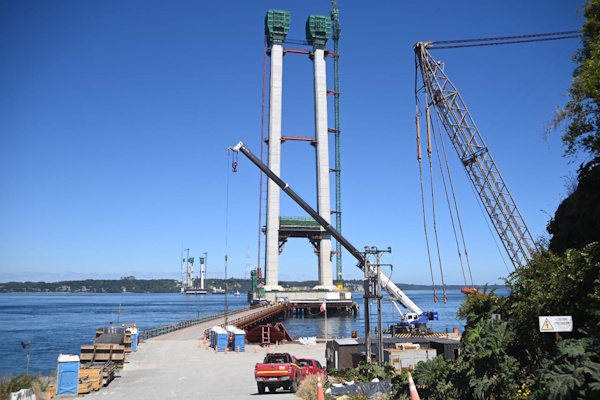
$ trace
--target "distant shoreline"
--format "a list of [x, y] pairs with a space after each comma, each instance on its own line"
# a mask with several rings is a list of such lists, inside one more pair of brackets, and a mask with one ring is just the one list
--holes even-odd
[[[0, 293], [179, 293], [181, 289], [181, 282], [173, 279], [163, 279], [139, 280], [131, 277], [114, 280], [100, 280], [96, 279], [50, 282], [10, 282], [0, 283]], [[233, 293], [237, 291], [241, 293], [246, 293], [252, 289], [252, 281], [248, 279], [229, 278], [227, 282], [223, 279], [206, 279], [205, 289], [210, 290], [214, 287], [227, 287], [228, 292]], [[279, 281], [280, 285], [287, 289], [307, 290], [317, 285], [317, 281]], [[349, 280], [344, 282], [344, 286], [351, 292], [363, 292], [362, 280]], [[395, 283], [403, 290], [432, 290], [431, 285]], [[508, 289], [503, 285], [488, 285], [487, 291], [498, 289]], [[446, 290], [460, 290], [464, 285], [446, 285]], [[484, 285], [474, 285], [479, 289], [483, 289]], [[441, 286], [436, 286], [436, 290], [441, 290]]]

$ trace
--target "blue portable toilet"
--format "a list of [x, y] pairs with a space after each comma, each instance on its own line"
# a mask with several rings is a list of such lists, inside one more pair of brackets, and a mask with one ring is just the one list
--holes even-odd
[[220, 352], [222, 351], [224, 352], [227, 347], [229, 334], [228, 333], [225, 329], [219, 328], [221, 329], [216, 330], [215, 333], [215, 346], [216, 350]]
[[78, 393], [79, 358], [79, 356], [75, 355], [59, 354], [58, 361], [57, 395], [77, 395]]
[[131, 350], [132, 352], [136, 352], [137, 351], [138, 337], [138, 329], [134, 327], [128, 327], [127, 330], [130, 331], [131, 339]]
[[246, 335], [244, 330], [243, 330], [238, 329], [234, 331], [234, 351], [236, 351], [239, 349], [240, 353], [245, 351], [245, 335]]
[[215, 348], [217, 348], [218, 334], [218, 333], [222, 331], [225, 332], [225, 331], [222, 327], [217, 325], [218, 326], [214, 326], [211, 330], [210, 347]]

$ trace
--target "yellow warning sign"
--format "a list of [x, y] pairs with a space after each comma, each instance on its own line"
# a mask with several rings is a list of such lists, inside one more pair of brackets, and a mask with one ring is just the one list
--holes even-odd
[[543, 331], [554, 331], [554, 328], [550, 322], [548, 318], [546, 318], [541, 329]]

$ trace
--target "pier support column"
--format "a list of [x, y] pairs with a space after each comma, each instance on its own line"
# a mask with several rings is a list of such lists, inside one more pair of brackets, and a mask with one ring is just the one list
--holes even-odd
[[[289, 30], [289, 23], [290, 17], [289, 12], [274, 10], [269, 10], [265, 19], [265, 27], [267, 34], [267, 39], [270, 46], [270, 91], [268, 141], [268, 166], [276, 175], [280, 177], [281, 163], [281, 137], [282, 115], [282, 85], [283, 63], [283, 42]], [[279, 259], [279, 227], [280, 205], [280, 188], [269, 178], [267, 185], [267, 208], [265, 262], [265, 291], [284, 290], [278, 283]]]
[[[326, 16], [309, 16], [306, 26], [307, 39], [313, 46], [314, 91], [315, 105], [315, 125], [316, 147], [317, 179], [317, 210], [320, 216], [329, 223], [331, 222], [329, 151], [326, 73], [325, 50], [325, 44], [330, 34], [330, 22]], [[319, 283], [314, 289], [336, 290], [333, 284], [333, 273], [331, 236], [322, 229], [322, 238], [319, 245], [319, 269], [318, 276]]]

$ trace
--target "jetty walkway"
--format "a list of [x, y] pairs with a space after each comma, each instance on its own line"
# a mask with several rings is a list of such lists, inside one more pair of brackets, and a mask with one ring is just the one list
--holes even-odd
[[[184, 328], [177, 328], [172, 332], [141, 340], [136, 351], [128, 354], [123, 368], [118, 375], [108, 386], [84, 396], [88, 398], [101, 398], [115, 400], [182, 399], [256, 399], [258, 392], [254, 377], [254, 365], [263, 361], [268, 348], [247, 344], [244, 352], [233, 351], [216, 353], [204, 341], [205, 330], [225, 323], [225, 316]], [[311, 346], [305, 346], [295, 343], [286, 343], [270, 347], [270, 352], [287, 352], [299, 357], [316, 359], [325, 365], [325, 344], [321, 343]], [[237, 320], [248, 320], [257, 310], [252, 309], [239, 312], [231, 312], [227, 317], [227, 324], [233, 324]], [[295, 395], [279, 389], [276, 398], [298, 399]], [[278, 306], [262, 307], [263, 312], [269, 308]]]

